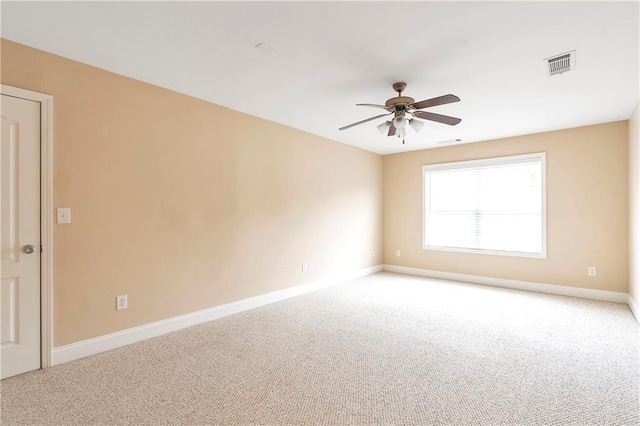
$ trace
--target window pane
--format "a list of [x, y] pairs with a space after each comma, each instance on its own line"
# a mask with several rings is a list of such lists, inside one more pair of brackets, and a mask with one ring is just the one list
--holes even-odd
[[541, 174], [541, 164], [512, 165], [490, 168], [484, 168], [477, 171], [478, 209], [485, 211], [539, 211], [541, 206], [541, 194], [540, 190]]
[[430, 212], [463, 211], [469, 211], [475, 209], [475, 174], [473, 170], [463, 170], [459, 171], [451, 171], [433, 172], [430, 178], [431, 182], [430, 207]]
[[429, 245], [447, 247], [455, 247], [462, 248], [474, 246], [475, 233], [474, 232], [474, 214], [468, 214], [448, 215], [446, 214], [436, 214], [430, 216], [427, 220], [425, 237]]
[[481, 218], [481, 224], [478, 228], [479, 233], [478, 244], [476, 248], [488, 250], [539, 253], [541, 252], [541, 219], [539, 214], [526, 214], [520, 215], [496, 214], [494, 215], [483, 215]]

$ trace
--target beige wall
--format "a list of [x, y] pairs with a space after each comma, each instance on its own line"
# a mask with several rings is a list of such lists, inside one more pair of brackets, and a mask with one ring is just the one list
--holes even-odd
[[[483, 276], [624, 292], [628, 291], [628, 121], [611, 123], [471, 144], [467, 144], [384, 156], [384, 262], [387, 264]], [[422, 165], [528, 153], [547, 152], [547, 259], [541, 259], [422, 250]], [[598, 277], [587, 277], [587, 266], [597, 266]], [[395, 257], [395, 250], [401, 250], [401, 257]]]
[[[20, 45], [2, 40], [2, 83], [54, 96], [54, 205], [71, 208], [73, 223], [54, 227], [54, 346], [59, 346], [131, 327], [273, 291], [379, 263], [370, 252], [382, 253], [382, 157], [264, 120]], [[115, 296], [128, 293], [129, 309], [115, 312]], [[308, 263], [309, 272], [301, 273], [301, 263]]]
[[630, 251], [630, 270], [629, 293], [634, 300], [637, 306], [640, 306], [640, 133], [639, 129], [640, 113], [640, 103], [630, 118], [629, 123], [629, 132], [628, 136], [629, 142], [629, 209], [630, 243], [629, 247]]
[[[384, 253], [384, 263], [445, 271], [615, 291], [629, 290], [629, 210], [635, 237], [631, 242], [633, 286], [638, 301], [638, 121], [620, 122], [486, 142], [384, 156], [367, 152], [4, 40], [1, 41], [2, 83], [54, 95], [54, 206], [72, 208], [73, 224], [54, 227], [54, 346], [62, 345], [377, 264], [370, 252]], [[525, 153], [547, 151], [548, 259], [534, 259], [421, 250], [421, 165]], [[129, 295], [129, 310], [115, 312], [115, 295]], [[586, 267], [598, 266], [598, 278], [586, 277]], [[301, 262], [309, 263], [309, 272], [301, 273]], [[634, 205], [627, 205], [629, 184]], [[627, 149], [636, 150], [629, 163]], [[395, 257], [395, 249], [402, 250], [402, 257]]]

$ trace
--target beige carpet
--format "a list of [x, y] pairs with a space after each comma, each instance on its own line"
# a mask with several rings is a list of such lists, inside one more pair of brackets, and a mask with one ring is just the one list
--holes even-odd
[[2, 424], [174, 424], [293, 424], [298, 425], [395, 424], [640, 424], [640, 327], [626, 305], [516, 291], [382, 273], [49, 369], [30, 373], [2, 381]]

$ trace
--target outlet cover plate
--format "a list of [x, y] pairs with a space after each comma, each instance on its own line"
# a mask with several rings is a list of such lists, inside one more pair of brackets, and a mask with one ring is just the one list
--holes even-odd
[[127, 309], [128, 305], [127, 295], [121, 295], [116, 297], [116, 310], [120, 310]]
[[57, 224], [67, 224], [71, 223], [71, 212], [70, 208], [57, 208]]

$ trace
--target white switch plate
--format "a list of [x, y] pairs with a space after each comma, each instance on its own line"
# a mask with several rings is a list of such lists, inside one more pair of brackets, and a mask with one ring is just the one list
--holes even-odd
[[595, 267], [590, 266], [589, 268], [588, 266], [588, 276], [592, 276], [593, 277], [597, 276], [597, 268]]
[[372, 254], [373, 257], [376, 257], [376, 251], [373, 251]]
[[127, 295], [121, 295], [116, 297], [116, 310], [120, 310], [127, 309], [128, 305]]
[[400, 250], [396, 250], [396, 256], [399, 257], [401, 256], [401, 254]]
[[70, 208], [57, 208], [57, 223], [60, 224], [67, 224], [71, 223], [71, 213]]
[[307, 272], [307, 265], [308, 264], [304, 263], [302, 265], [302, 270], [303, 274], [305, 272]]

